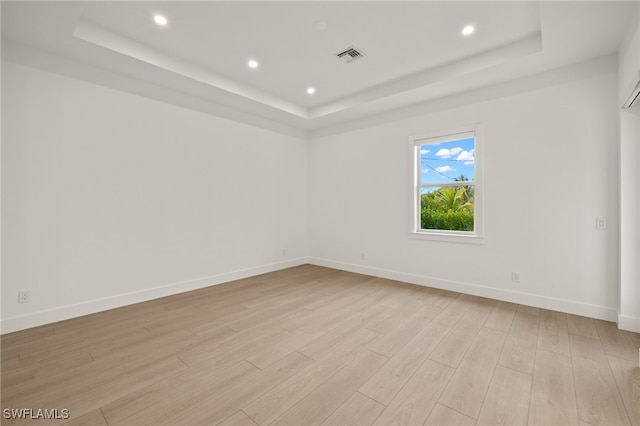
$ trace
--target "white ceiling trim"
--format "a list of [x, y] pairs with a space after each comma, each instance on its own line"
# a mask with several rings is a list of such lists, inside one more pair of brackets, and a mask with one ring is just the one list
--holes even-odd
[[540, 52], [542, 48], [542, 33], [538, 32], [524, 38], [460, 59], [387, 82], [332, 102], [312, 108], [306, 108], [255, 88], [247, 86], [189, 62], [148, 47], [129, 38], [113, 32], [81, 17], [76, 24], [73, 34], [74, 37], [180, 75], [210, 86], [306, 120], [311, 120], [358, 107], [370, 102], [447, 80], [451, 78], [494, 66], [521, 57]]
[[327, 104], [311, 108], [309, 112], [310, 118], [316, 118], [357, 107], [365, 103], [406, 92], [417, 88], [421, 88], [459, 76], [501, 64], [514, 59], [537, 53], [542, 51], [542, 35], [540, 31], [522, 39], [509, 43], [457, 60], [387, 82], [361, 92]]
[[[353, 8], [354, 2], [311, 2], [309, 8], [279, 5], [281, 14], [265, 19], [267, 9], [251, 6], [239, 11], [235, 2], [220, 2], [220, 13], [189, 3], [171, 2], [2, 2], [2, 57], [97, 84], [290, 135], [318, 135], [365, 122], [374, 123], [402, 112], [411, 113], [417, 105], [445, 105], [447, 96], [458, 100], [485, 87], [500, 88], [503, 83], [616, 53], [636, 2], [603, 1], [585, 2], [543, 2], [537, 7], [512, 8], [494, 2], [459, 3], [442, 1], [428, 2], [432, 13], [424, 15], [390, 1], [387, 8], [371, 2], [370, 8]], [[350, 44], [364, 49], [369, 58], [347, 69], [330, 55]], [[472, 22], [477, 15], [480, 38], [464, 40], [457, 30], [461, 22]], [[152, 22], [153, 8], [172, 17], [170, 31], [160, 30]], [[328, 20], [330, 31], [319, 33], [313, 29], [313, 19]], [[254, 56], [262, 64], [260, 72], [248, 71], [245, 61]], [[360, 21], [342, 19], [344, 12], [367, 11]], [[402, 17], [435, 16], [439, 19], [416, 22]], [[313, 98], [303, 91], [310, 84], [319, 91]], [[283, 56], [283, 51], [304, 54]], [[428, 27], [429, 31], [417, 32], [413, 29]]]
[[309, 140], [317, 140], [329, 136], [374, 126], [384, 123], [405, 120], [414, 117], [462, 107], [475, 104], [518, 95], [559, 85], [606, 75], [616, 74], [618, 69], [617, 54], [609, 55], [522, 77], [454, 94], [419, 102], [391, 110], [387, 110], [360, 118], [333, 125], [310, 130], [307, 134]]
[[136, 59], [225, 91], [271, 107], [298, 117], [309, 118], [309, 113], [307, 109], [294, 104], [255, 88], [249, 87], [183, 60], [150, 48], [131, 39], [120, 35], [85, 20], [79, 19], [72, 35], [77, 38], [99, 46]]
[[308, 134], [306, 130], [254, 113], [245, 111], [217, 102], [206, 96], [197, 96], [191, 91], [180, 90], [164, 84], [160, 84], [80, 61], [76, 58], [63, 56], [31, 47], [2, 40], [2, 61], [14, 63], [93, 84], [158, 101], [240, 123], [261, 128], [297, 138], [306, 140]]

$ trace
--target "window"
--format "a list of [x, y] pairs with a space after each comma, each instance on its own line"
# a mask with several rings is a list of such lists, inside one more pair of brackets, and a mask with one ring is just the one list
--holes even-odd
[[481, 190], [479, 178], [478, 150], [479, 128], [472, 127], [412, 138], [413, 173], [411, 235], [413, 237], [453, 241], [481, 242]]

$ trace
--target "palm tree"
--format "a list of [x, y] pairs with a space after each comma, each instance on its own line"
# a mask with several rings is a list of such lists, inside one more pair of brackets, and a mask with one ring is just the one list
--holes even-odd
[[[471, 185], [463, 187], [465, 188], [465, 202], [469, 202], [469, 203], [473, 204], [474, 200], [475, 188], [475, 186]], [[454, 181], [459, 181], [457, 182], [465, 181], [469, 181], [469, 179], [463, 174], [456, 178], [454, 178]]]
[[465, 210], [469, 211], [473, 211], [473, 198], [470, 199], [467, 193], [467, 187], [444, 187], [435, 193], [434, 201], [440, 210], [447, 212], [457, 212]]

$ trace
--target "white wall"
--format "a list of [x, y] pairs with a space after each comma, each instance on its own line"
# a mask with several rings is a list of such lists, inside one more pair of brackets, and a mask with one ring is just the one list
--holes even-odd
[[[2, 333], [190, 289], [306, 262], [307, 249], [307, 147], [305, 141], [14, 63], [3, 61], [2, 68], [2, 243]], [[16, 298], [20, 289], [31, 290], [31, 303], [18, 305]]]
[[[538, 306], [615, 321], [618, 298], [618, 118], [617, 77], [614, 65], [605, 72], [599, 72], [589, 78], [555, 84], [551, 77], [545, 77], [548, 87], [529, 91], [525, 85], [519, 89], [523, 93], [437, 112], [431, 112], [389, 123], [319, 138], [310, 142], [310, 195], [309, 208], [310, 256], [313, 263]], [[480, 245], [414, 240], [408, 237], [410, 182], [409, 135], [451, 128], [476, 122], [483, 123], [485, 244]], [[608, 230], [595, 230], [595, 217], [607, 217]], [[521, 283], [511, 283], [511, 270], [521, 273]]]
[[618, 324], [620, 328], [640, 332], [640, 189], [640, 105], [636, 105], [632, 110], [620, 111], [620, 235], [620, 295]]
[[619, 48], [618, 61], [619, 83], [619, 90], [620, 99], [624, 100], [628, 95], [633, 83], [637, 78], [640, 66], [640, 5], [636, 5], [635, 11], [631, 17], [624, 37]]
[[[637, 102], [634, 108], [620, 111], [620, 233], [621, 237], [620, 246], [620, 295], [618, 324], [622, 328], [640, 332], [640, 173], [640, 102]], [[640, 69], [640, 7], [636, 7], [636, 12], [619, 50], [619, 105], [623, 104], [627, 97], [632, 86], [637, 80]]]
[[[477, 92], [466, 106], [454, 108], [442, 101], [396, 121], [318, 138], [309, 141], [261, 129], [7, 61], [2, 63], [2, 329], [2, 333], [306, 262], [313, 263], [611, 320], [619, 319], [618, 310], [632, 319], [637, 306], [620, 307], [621, 294], [638, 287], [619, 287], [620, 213], [619, 202], [618, 77], [605, 59], [597, 65], [576, 65], [554, 74]], [[408, 239], [410, 169], [408, 135], [483, 122], [485, 167], [485, 245], [469, 245]], [[17, 304], [17, 291], [31, 289], [32, 302]], [[608, 231], [595, 230], [595, 217], [608, 217]], [[510, 283], [511, 271], [521, 272], [521, 283]]]

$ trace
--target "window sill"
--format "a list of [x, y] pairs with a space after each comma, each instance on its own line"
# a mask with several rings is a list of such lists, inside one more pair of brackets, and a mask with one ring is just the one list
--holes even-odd
[[435, 241], [455, 243], [476, 244], [484, 244], [483, 237], [473, 234], [462, 234], [439, 232], [409, 232], [409, 238], [414, 239]]

